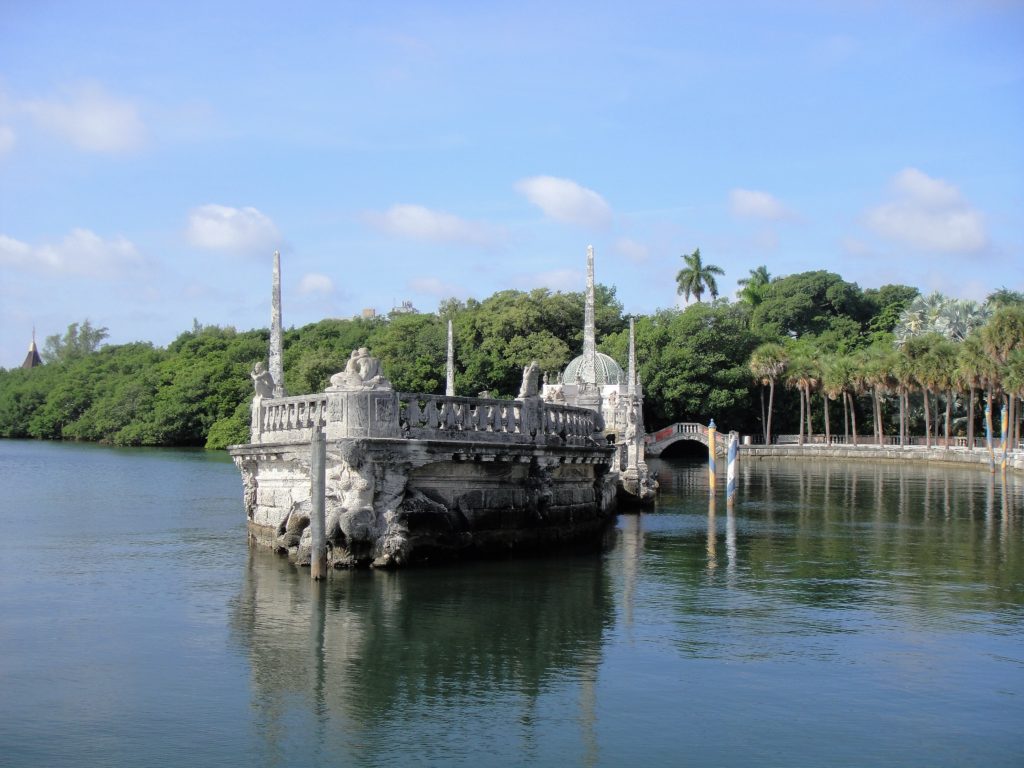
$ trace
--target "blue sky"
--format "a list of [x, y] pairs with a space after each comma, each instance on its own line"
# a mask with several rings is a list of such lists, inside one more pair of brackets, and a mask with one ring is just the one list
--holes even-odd
[[503, 3], [172, 3], [63, 3], [11, 0], [0, 13], [0, 367], [20, 364], [34, 324], [40, 339], [86, 317], [110, 330], [111, 343], [145, 339], [163, 346], [196, 320], [246, 329], [268, 325], [271, 252], [282, 250], [285, 325], [356, 315], [365, 306], [384, 311], [406, 299], [428, 312], [447, 296], [483, 298], [502, 288], [582, 290], [586, 245], [595, 245], [598, 281], [616, 287], [628, 313], [678, 305], [674, 275], [693, 248], [727, 271], [719, 290], [733, 296], [737, 280], [762, 263], [774, 276], [824, 267], [869, 288], [896, 281], [978, 299], [1000, 286], [1024, 290], [1024, 5], [1015, 2]]

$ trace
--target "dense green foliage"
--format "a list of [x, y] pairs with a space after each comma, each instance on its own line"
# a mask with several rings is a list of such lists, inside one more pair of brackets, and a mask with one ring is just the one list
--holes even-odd
[[[828, 401], [843, 403], [834, 432], [847, 420], [860, 421], [858, 429], [893, 430], [897, 403], [908, 410], [898, 429], [921, 429], [927, 416], [938, 434], [940, 404], [962, 426], [964, 406], [955, 397], [965, 391], [1016, 392], [1024, 372], [1019, 295], [1002, 288], [984, 307], [935, 295], [921, 298], [915, 288], [897, 285], [865, 290], [828, 271], [816, 271], [774, 278], [761, 266], [745, 279], [738, 303], [720, 299], [635, 318], [639, 372], [644, 388], [647, 427], [654, 428], [676, 421], [717, 421], [721, 427], [752, 433], [828, 431]], [[252, 364], [267, 357], [268, 331], [194, 326], [163, 349], [144, 343], [101, 346], [108, 332], [85, 321], [47, 339], [47, 364], [36, 369], [0, 371], [0, 436], [87, 440], [129, 445], [200, 445], [219, 447], [247, 440]], [[518, 391], [523, 366], [534, 360], [553, 377], [582, 349], [584, 294], [537, 291], [501, 291], [482, 301], [447, 299], [436, 314], [395, 314], [388, 318], [327, 319], [284, 333], [285, 386], [290, 393], [322, 391], [355, 348], [366, 346], [380, 359], [384, 373], [398, 390], [441, 393], [444, 389], [447, 320], [454, 322], [457, 394], [512, 396]], [[596, 319], [599, 348], [627, 366], [628, 324], [614, 290], [597, 285]], [[910, 407], [909, 392], [931, 394], [930, 407]]]

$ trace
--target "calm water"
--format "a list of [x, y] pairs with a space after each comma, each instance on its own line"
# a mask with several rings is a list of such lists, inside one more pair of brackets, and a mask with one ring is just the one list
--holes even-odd
[[246, 548], [239, 475], [226, 457], [201, 453], [0, 441], [0, 522], [5, 532], [0, 569], [0, 764], [14, 766], [584, 765], [1024, 766], [1024, 481], [1013, 476], [1006, 487], [981, 472], [872, 465], [746, 463], [736, 513], [709, 507], [703, 466], [662, 463], [663, 493], [655, 513], [621, 517], [614, 548], [595, 556], [478, 564], [394, 573], [337, 573], [322, 587], [274, 555]]

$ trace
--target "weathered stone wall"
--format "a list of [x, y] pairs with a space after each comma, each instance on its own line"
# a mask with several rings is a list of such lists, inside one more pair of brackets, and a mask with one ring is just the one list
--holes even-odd
[[[981, 449], [952, 448], [895, 447], [836, 445], [829, 446], [808, 444], [803, 446], [795, 445], [763, 445], [741, 446], [741, 459], [764, 457], [817, 460], [821, 459], [854, 460], [944, 463], [977, 466], [988, 469], [991, 461], [989, 451]], [[1009, 452], [1007, 468], [1013, 471], [1024, 471], [1024, 452]], [[999, 471], [1002, 453], [996, 451], [996, 470]]]
[[[337, 567], [367, 564], [391, 566], [437, 559], [466, 557], [599, 541], [615, 515], [616, 475], [610, 471], [615, 448], [605, 445], [563, 446], [390, 438], [342, 439], [327, 441], [326, 513], [330, 563]], [[250, 537], [257, 543], [285, 552], [298, 562], [308, 561], [310, 501], [310, 445], [290, 443], [238, 446], [229, 449], [243, 475]]]

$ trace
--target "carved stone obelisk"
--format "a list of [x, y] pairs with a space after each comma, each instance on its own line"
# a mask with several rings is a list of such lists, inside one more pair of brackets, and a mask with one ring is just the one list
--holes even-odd
[[595, 317], [595, 288], [594, 265], [594, 250], [592, 245], [588, 245], [587, 252], [587, 269], [585, 307], [583, 351], [586, 367], [592, 377], [596, 369], [596, 340]]
[[272, 304], [268, 369], [274, 383], [273, 392], [274, 397], [285, 397], [283, 370], [283, 355], [280, 275], [280, 251], [274, 251], [273, 273]]
[[637, 395], [637, 381], [636, 368], [635, 345], [635, 333], [634, 318], [630, 316], [629, 329], [628, 373], [627, 389], [627, 393], [631, 399]]
[[455, 376], [454, 357], [453, 326], [450, 318], [447, 325], [447, 357], [446, 380], [446, 396], [455, 396]]

